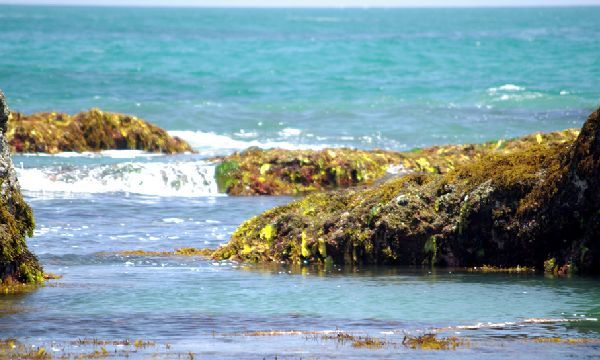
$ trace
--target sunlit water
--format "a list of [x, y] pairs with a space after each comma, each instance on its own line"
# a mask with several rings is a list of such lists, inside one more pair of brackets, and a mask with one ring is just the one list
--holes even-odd
[[0, 6], [0, 84], [13, 108], [23, 112], [56, 110], [74, 112], [94, 107], [138, 115], [189, 140], [198, 149], [206, 154], [244, 148], [251, 145], [295, 147], [344, 146], [402, 149], [442, 143], [475, 142], [582, 125], [582, 118], [599, 104], [597, 81], [600, 77], [600, 8], [490, 9], [272, 9], [180, 9], [70, 8]]
[[[199, 155], [153, 156], [137, 152], [13, 157], [21, 185], [36, 217], [36, 231], [29, 244], [47, 271], [64, 276], [31, 294], [1, 297], [0, 338], [14, 337], [35, 345], [77, 352], [76, 339], [147, 339], [161, 344], [146, 350], [166, 356], [192, 352], [208, 357], [249, 358], [275, 357], [306, 358], [424, 357], [573, 358], [600, 356], [600, 344], [546, 344], [531, 339], [556, 337], [599, 339], [600, 280], [585, 277], [553, 278], [540, 275], [473, 274], [451, 269], [286, 267], [281, 265], [260, 266], [211, 261], [199, 258], [122, 256], [115, 252], [128, 250], [169, 251], [183, 247], [214, 248], [224, 243], [242, 221], [294, 198], [284, 197], [233, 198], [217, 193], [211, 157], [251, 146], [297, 148], [345, 146], [399, 150], [440, 143], [472, 142], [580, 126], [588, 112], [598, 105], [597, 81], [600, 77], [599, 8], [499, 10], [194, 10], [21, 7], [0, 6], [0, 83], [13, 109], [25, 112], [54, 110], [72, 112], [94, 107], [142, 116], [191, 142]], [[416, 336], [430, 331], [467, 338], [471, 343], [452, 352], [417, 352], [400, 345], [405, 332]], [[321, 338], [323, 331], [341, 331], [389, 339], [393, 344], [380, 349], [363, 349]], [[242, 336], [251, 331], [307, 331], [275, 336]], [[531, 318], [556, 320], [538, 325]]]
[[[321, 357], [388, 357], [408, 352], [412, 356], [429, 357], [433, 354], [406, 349], [401, 343], [404, 333], [417, 335], [441, 329], [440, 336], [458, 336], [470, 339], [470, 345], [443, 356], [478, 357], [485, 353], [501, 357], [510, 351], [516, 358], [528, 358], [532, 355], [554, 358], [600, 355], [600, 344], [539, 344], [530, 340], [539, 337], [600, 338], [600, 281], [592, 278], [553, 278], [540, 275], [473, 274], [451, 269], [377, 268], [343, 268], [321, 269], [308, 266], [263, 266], [211, 261], [200, 258], [120, 255], [115, 252], [126, 250], [170, 251], [183, 247], [215, 248], [226, 241], [239, 223], [264, 210], [294, 200], [288, 197], [166, 196], [129, 193], [79, 192], [25, 191], [26, 197], [36, 213], [37, 229], [29, 244], [49, 272], [64, 276], [32, 294], [2, 297], [5, 315], [0, 318], [0, 334], [36, 344], [54, 344], [71, 352], [82, 351], [71, 343], [77, 339], [147, 339], [161, 344], [146, 350], [164, 355], [192, 352], [211, 357], [254, 358], [258, 356]], [[360, 349], [309, 333], [335, 330], [389, 339], [394, 344], [380, 349]], [[78, 168], [90, 167], [93, 158], [42, 158], [14, 157], [17, 164], [22, 160], [41, 168], [72, 170], [73, 163], [82, 162]], [[304, 331], [308, 334], [268, 336], [242, 336], [250, 331]], [[129, 159], [145, 166], [156, 162], [157, 157]], [[100, 167], [115, 162], [113, 158], [102, 157], [94, 159]], [[531, 319], [563, 319], [547, 324], [527, 323]]]

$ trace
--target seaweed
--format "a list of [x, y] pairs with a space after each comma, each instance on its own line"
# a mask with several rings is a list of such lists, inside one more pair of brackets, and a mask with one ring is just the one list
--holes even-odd
[[113, 253], [100, 253], [100, 255], [112, 255], [129, 256], [152, 257], [167, 257], [174, 256], [197, 257], [210, 257], [214, 251], [209, 249], [204, 248], [200, 249], [198, 248], [188, 247], [186, 248], [179, 248], [172, 251], [157, 251], [135, 250], [128, 250], [120, 251]]
[[443, 338], [439, 338], [434, 334], [424, 334], [426, 335], [416, 336], [405, 335], [402, 344], [407, 347], [412, 349], [427, 350], [454, 350], [458, 347], [467, 345], [464, 341], [454, 336]]
[[370, 185], [394, 175], [389, 172], [404, 174], [412, 173], [435, 174], [444, 174], [462, 165], [477, 161], [489, 155], [509, 154], [536, 146], [548, 146], [570, 143], [578, 136], [578, 130], [569, 129], [545, 134], [540, 133], [515, 139], [494, 141], [481, 144], [453, 145], [436, 146], [415, 151], [401, 152], [378, 150], [360, 150], [345, 148], [326, 149], [317, 151], [311, 150], [293, 150], [275, 149], [263, 150], [254, 147], [225, 157], [212, 159], [218, 162], [216, 169], [216, 177], [219, 191], [234, 195], [295, 195], [360, 185]]
[[62, 113], [49, 112], [26, 115], [15, 112], [11, 113], [6, 135], [12, 151], [16, 153], [30, 153], [34, 152], [53, 153], [68, 151], [80, 152], [89, 151], [93, 152], [116, 149], [121, 150], [141, 150], [149, 152], [171, 154], [189, 152], [193, 152], [191, 146], [181, 138], [171, 136], [164, 130], [142, 119], [129, 115], [107, 112], [95, 108], [72, 116]]
[[21, 292], [29, 289], [18, 284], [38, 284], [44, 281], [43, 270], [36, 257], [28, 250], [25, 237], [33, 235], [35, 223], [32, 211], [22, 196], [10, 156], [9, 149], [4, 132], [7, 125], [9, 111], [2, 92], [0, 92], [0, 127], [3, 132], [0, 136], [0, 281], [0, 291], [6, 293]]
[[[577, 138], [569, 140], [576, 131], [558, 132], [548, 138], [538, 134], [526, 137], [519, 144], [507, 142], [501, 144], [500, 151], [492, 151], [455, 166], [452, 170], [405, 175], [372, 185], [310, 194], [304, 198], [267, 211], [242, 223], [233, 234], [229, 242], [212, 253], [214, 258], [255, 262], [272, 261], [325, 263], [328, 258], [336, 264], [388, 264], [440, 266], [502, 268], [544, 269], [544, 261], [554, 258], [553, 272], [556, 267], [571, 272], [600, 272], [600, 245], [596, 240], [600, 231], [600, 110], [590, 115]], [[271, 227], [273, 236], [265, 237], [263, 228]], [[415, 154], [423, 157], [423, 150]]]

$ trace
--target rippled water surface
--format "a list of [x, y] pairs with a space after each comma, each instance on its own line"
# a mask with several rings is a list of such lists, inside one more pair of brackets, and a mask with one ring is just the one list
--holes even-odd
[[[267, 355], [331, 357], [386, 357], [408, 352], [413, 356], [432, 356], [426, 352], [412, 353], [400, 343], [405, 333], [418, 335], [437, 329], [445, 336], [457, 335], [469, 339], [469, 346], [452, 352], [452, 356], [473, 357], [499, 349], [515, 353], [515, 357], [528, 358], [529, 351], [543, 357], [600, 356], [600, 344], [538, 344], [531, 338], [599, 338], [600, 328], [596, 319], [600, 316], [600, 281], [589, 278], [552, 278], [536, 275], [476, 274], [450, 269], [376, 268], [334, 268], [326, 270], [310, 267], [262, 266], [210, 261], [202, 258], [120, 255], [118, 251], [140, 249], [166, 252], [181, 247], [215, 247], [226, 241], [238, 223], [263, 210], [294, 199], [283, 197], [236, 198], [223, 196], [187, 198], [116, 194], [46, 194], [27, 192], [27, 198], [36, 212], [37, 230], [30, 244], [48, 271], [64, 276], [32, 294], [3, 297], [5, 315], [0, 318], [0, 334], [39, 344], [69, 344], [78, 338], [111, 339], [146, 339], [170, 346], [168, 351], [161, 344], [147, 350], [165, 355], [188, 351], [215, 357], [249, 357]], [[337, 330], [365, 336], [384, 337], [394, 344], [380, 349], [358, 349], [338, 341], [322, 339], [322, 333]], [[243, 336], [255, 331], [284, 331], [278, 336]], [[549, 324], [539, 324], [529, 319], [547, 319]], [[291, 330], [307, 332], [293, 335], [284, 333]], [[79, 347], [67, 346], [72, 351], [80, 351]]]
[[584, 116], [599, 104], [597, 81], [600, 76], [600, 8], [464, 9], [157, 9], [17, 7], [1, 6], [0, 11], [0, 82], [13, 108], [25, 112], [56, 110], [74, 112], [93, 107], [136, 114], [184, 137], [206, 154], [256, 145], [295, 147], [339, 146], [378, 147], [401, 149], [441, 143], [471, 142], [579, 126]]

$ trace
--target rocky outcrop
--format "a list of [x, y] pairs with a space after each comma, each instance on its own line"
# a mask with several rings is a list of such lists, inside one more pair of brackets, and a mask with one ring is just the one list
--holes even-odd
[[103, 150], [141, 150], [149, 152], [172, 154], [187, 152], [193, 152], [191, 146], [183, 140], [169, 135], [166, 131], [137, 117], [122, 114], [106, 112], [96, 109], [71, 116], [63, 113], [38, 113], [30, 115], [24, 115], [12, 112], [6, 135], [12, 151], [18, 153], [55, 153], [67, 151], [82, 152], [86, 151], [95, 152]]
[[567, 142], [535, 141], [508, 153], [491, 151], [483, 154], [475, 161], [464, 162], [445, 174], [430, 173], [414, 174], [395, 178], [375, 186], [312, 194], [290, 204], [272, 209], [243, 223], [234, 233], [229, 243], [213, 253], [214, 258], [253, 261], [321, 262], [343, 264], [385, 264], [471, 266], [487, 265], [504, 267], [529, 266], [554, 272], [574, 271], [600, 273], [600, 114], [599, 110], [590, 115], [576, 140]]
[[25, 240], [26, 236], [32, 236], [34, 227], [34, 219], [31, 209], [26, 203], [21, 195], [16, 175], [10, 156], [10, 150], [5, 135], [9, 113], [4, 96], [0, 91], [0, 128], [1, 132], [0, 139], [0, 278], [4, 285], [16, 282], [27, 283], [39, 283], [43, 281], [43, 271], [36, 257], [28, 250]]
[[311, 192], [319, 190], [351, 186], [361, 183], [369, 183], [384, 176], [389, 165], [401, 161], [397, 153], [382, 151], [366, 151], [350, 149], [328, 149], [320, 151], [306, 150], [288, 150], [278, 149], [262, 150], [258, 148], [250, 148], [240, 153], [236, 153], [226, 157], [216, 166], [216, 179], [220, 191], [233, 195], [273, 195], [296, 194]]
[[253, 148], [223, 158], [215, 159], [220, 162], [216, 169], [216, 177], [220, 191], [233, 195], [289, 195], [371, 184], [390, 175], [387, 169], [392, 169], [397, 173], [424, 173], [443, 174], [461, 165], [475, 161], [489, 154], [509, 154], [537, 144], [557, 144], [573, 142], [579, 131], [571, 129], [545, 134], [536, 134], [516, 139], [504, 140], [472, 145], [452, 145], [438, 146], [406, 152], [396, 152], [376, 150], [368, 151], [343, 148], [317, 151], [311, 150], [288, 150], [278, 149], [264, 150]]

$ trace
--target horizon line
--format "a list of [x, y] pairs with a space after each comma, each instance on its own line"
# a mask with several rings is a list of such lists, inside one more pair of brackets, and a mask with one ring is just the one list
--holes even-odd
[[224, 5], [215, 6], [211, 5], [169, 4], [83, 4], [45, 3], [28, 3], [24, 4], [9, 1], [5, 2], [0, 0], [0, 6], [33, 7], [71, 7], [84, 8], [88, 7], [113, 8], [167, 8], [182, 9], [180, 8], [199, 9], [329, 9], [333, 10], [340, 9], [524, 9], [529, 8], [533, 9], [540, 8], [573, 8], [600, 7], [600, 4], [586, 4], [582, 3], [568, 4], [540, 4], [520, 5], [516, 4], [508, 5], [454, 5], [449, 6], [429, 5], [379, 5], [359, 6], [355, 5], [345, 6], [333, 6], [329, 5], [325, 6], [279, 5], [249, 5], [245, 6], [235, 5], [230, 6]]

